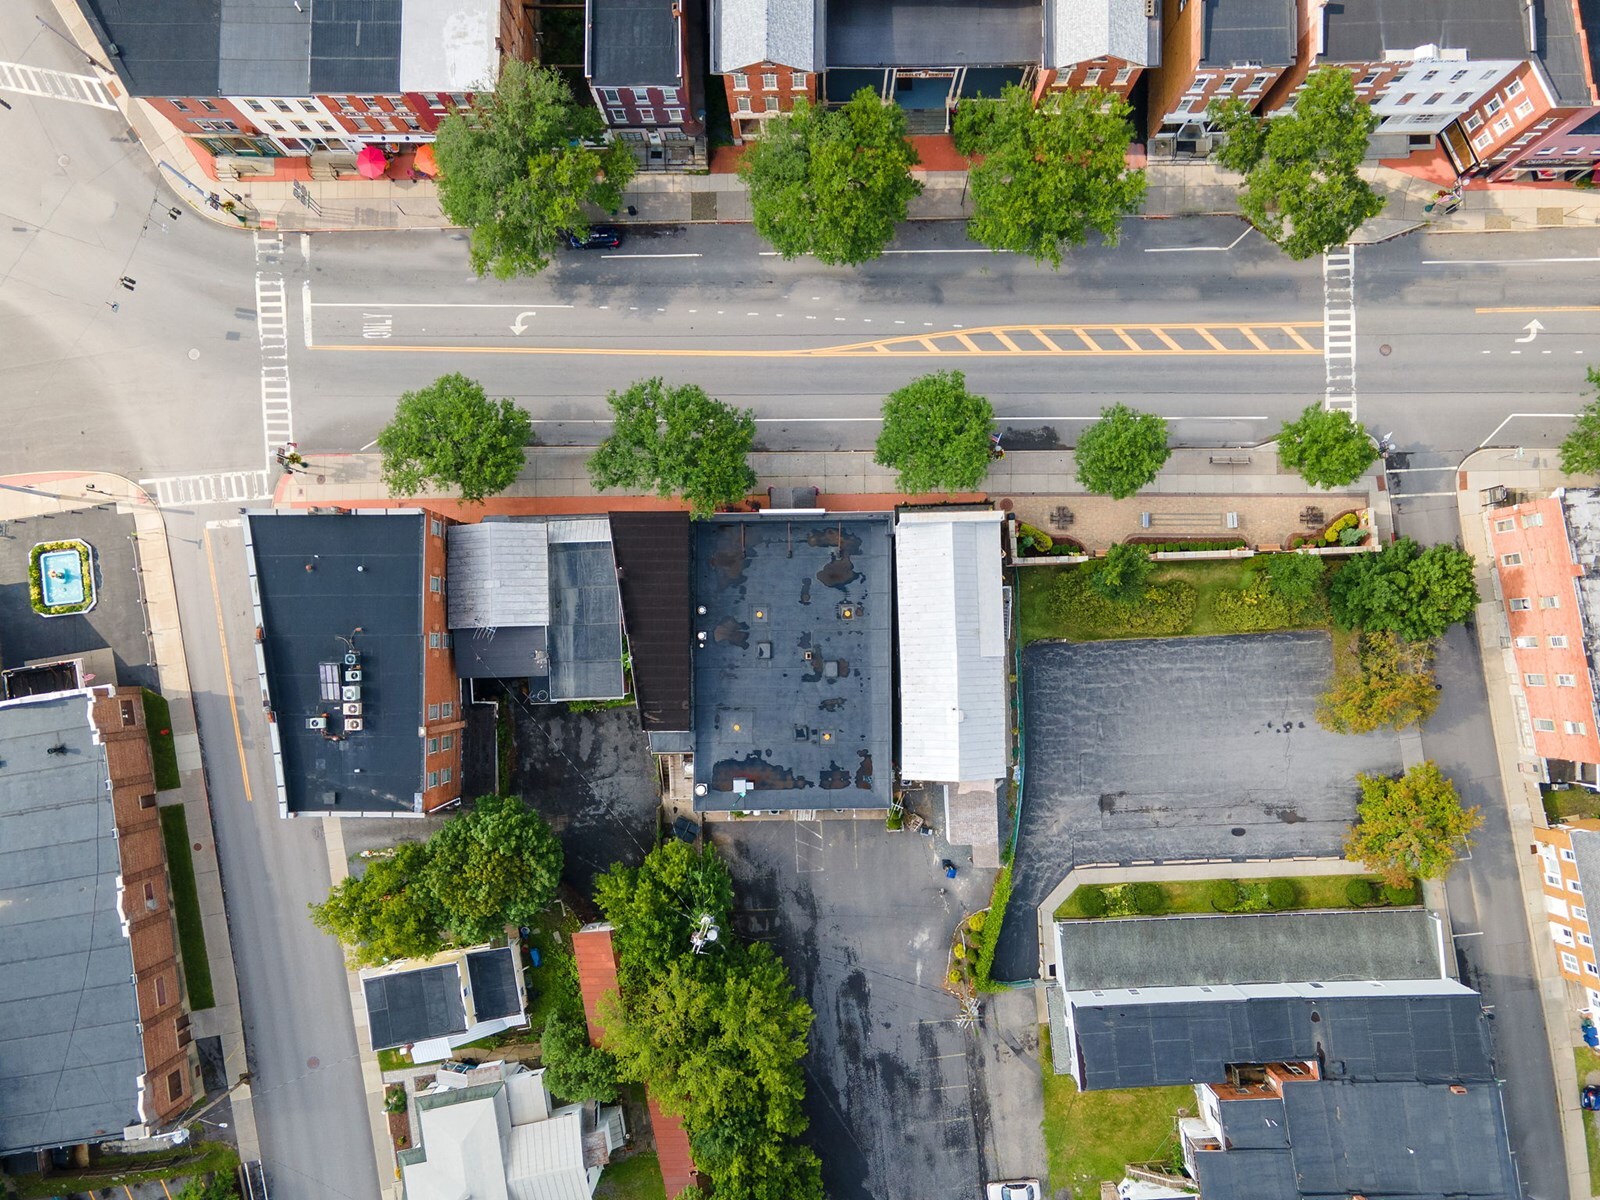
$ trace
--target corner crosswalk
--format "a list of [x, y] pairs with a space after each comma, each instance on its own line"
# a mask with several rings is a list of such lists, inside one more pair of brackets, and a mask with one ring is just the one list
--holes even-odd
[[97, 77], [38, 68], [16, 63], [0, 62], [0, 90], [82, 104], [114, 111], [118, 108], [105, 85]]
[[1354, 419], [1357, 405], [1355, 369], [1354, 246], [1345, 246], [1325, 253], [1323, 265], [1325, 299], [1324, 304], [1324, 353], [1326, 368], [1326, 405], [1327, 409], [1348, 412]]
[[273, 493], [267, 470], [208, 473], [140, 479], [140, 485], [154, 496], [158, 505], [164, 507], [213, 503], [243, 503], [269, 500]]

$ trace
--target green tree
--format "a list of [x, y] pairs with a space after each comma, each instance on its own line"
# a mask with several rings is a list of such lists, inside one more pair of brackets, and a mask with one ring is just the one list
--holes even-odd
[[557, 1007], [547, 1019], [540, 1040], [540, 1054], [546, 1082], [553, 1095], [569, 1103], [592, 1100], [609, 1103], [615, 1100], [618, 1092], [618, 1070], [615, 1058], [607, 1051], [591, 1045], [582, 1013], [566, 1007]]
[[754, 413], [716, 401], [695, 385], [668, 386], [659, 377], [638, 382], [622, 392], [611, 391], [607, 399], [613, 415], [613, 431], [588, 459], [588, 471], [597, 488], [653, 489], [659, 496], [677, 495], [688, 502], [694, 519], [709, 517], [721, 506], [741, 503], [757, 482], [747, 458], [754, 440]]
[[1167, 424], [1163, 418], [1140, 412], [1120, 403], [1101, 409], [1101, 417], [1082, 432], [1074, 449], [1077, 481], [1092, 492], [1123, 500], [1153, 481], [1172, 452], [1167, 446]]
[[1335, 573], [1329, 585], [1330, 608], [1335, 621], [1343, 630], [1359, 626], [1369, 632], [1390, 631], [1409, 641], [1424, 641], [1441, 636], [1449, 625], [1467, 619], [1478, 602], [1473, 556], [1450, 545], [1438, 544], [1425, 551], [1413, 540], [1402, 537], [1379, 552], [1356, 555]]
[[1090, 587], [1107, 599], [1124, 604], [1135, 604], [1144, 596], [1155, 565], [1144, 547], [1134, 544], [1123, 543], [1111, 546], [1103, 558], [1096, 562], [1089, 578]]
[[1562, 472], [1569, 474], [1600, 474], [1600, 369], [1589, 367], [1587, 371], [1587, 383], [1596, 393], [1596, 398], [1588, 402], [1578, 413], [1572, 429], [1561, 443], [1560, 450]]
[[1367, 432], [1347, 411], [1327, 409], [1314, 402], [1294, 421], [1284, 423], [1278, 437], [1278, 456], [1284, 466], [1299, 473], [1308, 484], [1324, 487], [1341, 487], [1360, 477], [1378, 457], [1378, 452]]
[[690, 935], [703, 915], [710, 917], [713, 924], [725, 929], [733, 902], [732, 880], [725, 863], [714, 851], [699, 851], [673, 839], [652, 850], [638, 868], [617, 864], [596, 879], [594, 901], [614, 928], [613, 939], [619, 964], [619, 981], [626, 994], [644, 990], [669, 964], [691, 953]]
[[1059, 267], [1063, 250], [1083, 244], [1092, 229], [1108, 244], [1116, 244], [1121, 219], [1140, 211], [1146, 188], [1144, 172], [1127, 167], [1127, 153], [1134, 133], [1128, 103], [1120, 96], [1096, 89], [1050, 93], [1036, 105], [1030, 90], [1008, 84], [999, 100], [964, 100], [957, 110], [954, 131], [959, 152], [983, 157], [968, 172], [975, 213], [967, 228], [971, 238], [996, 250], [1015, 251]]
[[563, 865], [562, 847], [543, 818], [514, 796], [479, 797], [471, 810], [451, 818], [430, 838], [423, 884], [431, 894], [445, 924], [461, 943], [481, 942], [503, 933], [505, 926], [530, 923], [547, 906], [557, 891]]
[[1274, 553], [1260, 556], [1254, 560], [1267, 579], [1271, 590], [1288, 603], [1297, 607], [1309, 606], [1317, 597], [1323, 585], [1326, 573], [1323, 561], [1319, 556], [1295, 553]]
[[1405, 887], [1412, 877], [1435, 878], [1444, 876], [1461, 850], [1471, 845], [1470, 835], [1483, 821], [1479, 808], [1463, 808], [1453, 783], [1429, 760], [1411, 768], [1399, 778], [1364, 774], [1356, 776], [1362, 793], [1355, 822], [1345, 840], [1345, 857], [1379, 874], [1386, 886]]
[[425, 957], [443, 949], [441, 930], [442, 916], [430, 890], [422, 883], [430, 855], [424, 843], [406, 842], [395, 847], [391, 857], [370, 859], [362, 876], [348, 876], [333, 888], [325, 902], [308, 905], [314, 925], [343, 942], [352, 965], [373, 966], [394, 959]]
[[541, 272], [570, 233], [587, 234], [586, 203], [614, 211], [622, 202], [622, 189], [636, 169], [636, 160], [625, 141], [603, 142], [604, 122], [593, 105], [576, 103], [558, 70], [536, 68], [510, 57], [504, 59], [493, 95], [476, 95], [473, 109], [452, 111], [438, 126], [434, 146], [439, 167], [438, 198], [447, 218], [470, 231], [470, 262], [479, 276], [489, 272], [502, 279]]
[[1231, 98], [1211, 105], [1207, 116], [1228, 138], [1214, 156], [1221, 165], [1246, 176], [1240, 199], [1241, 210], [1254, 226], [1298, 261], [1344, 244], [1362, 223], [1380, 213], [1385, 202], [1358, 173], [1378, 117], [1356, 94], [1350, 70], [1327, 66], [1311, 72], [1292, 109], [1269, 117], [1255, 115], [1244, 101]]
[[882, 101], [875, 90], [863, 89], [838, 109], [821, 109], [798, 99], [792, 113], [773, 118], [743, 157], [738, 172], [749, 188], [755, 230], [788, 260], [807, 253], [830, 265], [856, 265], [879, 257], [906, 216], [908, 204], [923, 188], [909, 173], [920, 159], [906, 136], [906, 117], [897, 104]]
[[508, 399], [489, 400], [480, 384], [458, 373], [442, 376], [426, 388], [402, 394], [392, 420], [377, 436], [385, 485], [394, 496], [410, 496], [429, 488], [458, 489], [463, 500], [476, 503], [507, 488], [525, 465], [524, 447], [533, 441], [530, 417]]
[[1316, 719], [1326, 728], [1337, 733], [1362, 734], [1384, 727], [1400, 730], [1426, 720], [1436, 711], [1440, 697], [1432, 669], [1433, 647], [1432, 642], [1405, 642], [1392, 632], [1365, 632], [1358, 635], [1353, 664], [1347, 658], [1339, 663], [1329, 690], [1319, 700]]
[[886, 397], [882, 411], [883, 422], [873, 461], [897, 470], [899, 490], [910, 493], [965, 492], [976, 490], [987, 473], [991, 459], [991, 430], [995, 414], [988, 398], [968, 392], [962, 371], [941, 371], [919, 377]]

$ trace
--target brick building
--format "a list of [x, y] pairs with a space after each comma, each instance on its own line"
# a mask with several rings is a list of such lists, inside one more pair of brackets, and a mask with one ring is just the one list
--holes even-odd
[[1593, 929], [1586, 912], [1586, 885], [1600, 893], [1600, 820], [1577, 819], [1548, 828], [1534, 828], [1534, 851], [1541, 859], [1542, 893], [1551, 937], [1561, 975], [1582, 988], [1589, 1012], [1600, 1015], [1600, 965], [1594, 948]]
[[691, 64], [691, 42], [684, 0], [586, 0], [585, 76], [594, 99], [614, 137], [632, 146], [644, 169], [686, 169], [705, 166], [703, 102], [697, 75]]
[[0, 775], [0, 894], [0, 977], [28, 983], [0, 996], [0, 1154], [150, 1134], [182, 1113], [192, 1102], [199, 1064], [191, 1040], [153, 771], [140, 689], [101, 685], [0, 701], [0, 754], [8, 769]]
[[531, 22], [521, 0], [390, 0], [376, 4], [263, 4], [234, 0], [147, 0], [135, 6], [111, 0], [78, 0], [124, 87], [166, 116], [202, 152], [224, 160], [354, 154], [368, 144], [399, 147], [428, 142], [448, 109], [470, 105], [473, 92], [493, 86], [502, 55], [526, 51], [532, 44]]

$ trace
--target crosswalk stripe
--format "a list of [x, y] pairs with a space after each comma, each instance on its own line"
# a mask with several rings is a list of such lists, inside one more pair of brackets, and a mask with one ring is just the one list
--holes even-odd
[[115, 111], [118, 107], [103, 83], [97, 77], [44, 69], [16, 63], [0, 62], [0, 89], [22, 94], [67, 101]]
[[140, 485], [153, 494], [158, 505], [164, 507], [212, 503], [236, 503], [269, 500], [273, 494], [268, 470], [251, 471], [227, 471], [140, 479]]

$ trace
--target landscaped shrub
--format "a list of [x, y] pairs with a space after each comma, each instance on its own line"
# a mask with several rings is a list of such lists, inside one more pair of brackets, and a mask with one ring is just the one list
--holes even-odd
[[1219, 879], [1212, 882], [1208, 889], [1208, 899], [1212, 908], [1220, 912], [1235, 912], [1240, 906], [1243, 899], [1243, 892], [1238, 882], [1231, 879]]
[[1382, 889], [1382, 895], [1386, 904], [1397, 906], [1408, 906], [1416, 903], [1417, 893], [1415, 886], [1402, 886], [1384, 885]]
[[1017, 545], [1019, 552], [1025, 555], [1041, 555], [1050, 553], [1055, 541], [1050, 535], [1036, 527], [1024, 522], [1018, 522]]
[[1120, 605], [1137, 604], [1144, 594], [1154, 567], [1146, 550], [1140, 546], [1121, 544], [1109, 547], [1104, 558], [1094, 564], [1088, 577], [1091, 589], [1104, 598]]
[[1267, 882], [1265, 892], [1268, 907], [1274, 911], [1281, 911], [1294, 907], [1298, 899], [1297, 891], [1294, 884], [1286, 879], [1274, 879]]
[[1053, 556], [1079, 556], [1086, 555], [1087, 551], [1083, 545], [1073, 539], [1055, 536], [1054, 543], [1049, 552]]
[[1181, 580], [1165, 580], [1147, 585], [1142, 596], [1135, 603], [1125, 604], [1107, 599], [1088, 586], [1090, 565], [1062, 570], [1052, 586], [1048, 603], [1051, 616], [1068, 624], [1075, 620], [1102, 629], [1126, 631], [1129, 635], [1158, 636], [1178, 634], [1187, 630], [1193, 620], [1198, 596], [1193, 585]]
[[1213, 612], [1220, 627], [1230, 632], [1254, 632], [1286, 628], [1304, 623], [1301, 607], [1286, 600], [1263, 581], [1259, 580], [1242, 589], [1222, 589], [1213, 597]]
[[973, 933], [981, 932], [984, 927], [986, 919], [986, 912], [980, 911], [972, 914], [967, 920], [968, 927]]
[[1353, 906], [1362, 907], [1373, 904], [1377, 899], [1377, 893], [1371, 881], [1364, 878], [1356, 877], [1351, 879], [1346, 883], [1345, 893], [1347, 902]]
[[1323, 541], [1328, 545], [1351, 543], [1341, 543], [1341, 535], [1345, 530], [1357, 527], [1360, 521], [1360, 514], [1355, 512], [1345, 514], [1338, 518], [1328, 526], [1323, 535]]
[[1207, 552], [1226, 551], [1243, 548], [1247, 545], [1245, 539], [1205, 540], [1183, 539], [1172, 541], [1154, 541], [1143, 535], [1127, 538], [1125, 544], [1141, 545], [1151, 553]]
[[1341, 530], [1339, 534], [1339, 545], [1348, 547], [1362, 544], [1366, 539], [1368, 531], [1352, 527]]
[[1158, 883], [1146, 881], [1140, 881], [1126, 886], [1126, 896], [1129, 906], [1137, 913], [1145, 915], [1158, 914], [1165, 905], [1165, 893]]
[[977, 934], [977, 945], [974, 966], [975, 985], [979, 991], [1001, 991], [1003, 985], [993, 981], [990, 974], [997, 943], [1011, 891], [1012, 881], [1012, 870], [1009, 864], [1001, 868], [995, 879], [988, 914], [982, 930]]
[[1100, 918], [1106, 915], [1108, 908], [1106, 893], [1103, 888], [1091, 885], [1085, 885], [1078, 890], [1076, 898], [1078, 908], [1085, 918]]

